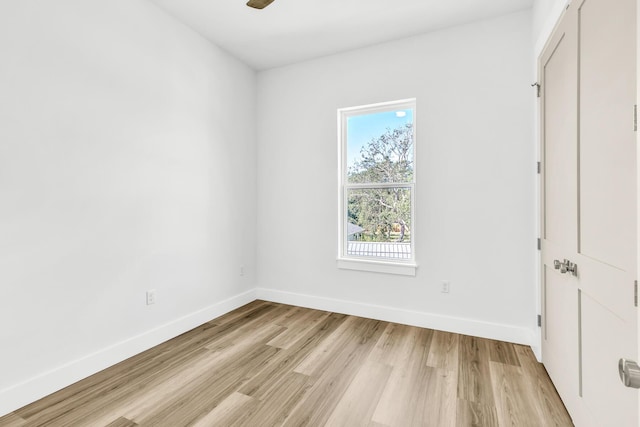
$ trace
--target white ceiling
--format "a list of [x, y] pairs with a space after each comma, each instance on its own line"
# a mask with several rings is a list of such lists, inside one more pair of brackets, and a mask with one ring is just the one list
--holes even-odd
[[257, 70], [266, 69], [427, 32], [443, 28], [530, 8], [534, 0], [277, 0], [265, 9], [258, 10], [245, 6], [246, 0], [151, 0], [217, 45]]

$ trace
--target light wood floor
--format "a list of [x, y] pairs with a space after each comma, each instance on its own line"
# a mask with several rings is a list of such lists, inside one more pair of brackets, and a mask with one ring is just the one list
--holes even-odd
[[25, 407], [1, 419], [0, 426], [107, 426], [111, 427], [144, 426], [376, 426], [572, 426], [571, 421], [544, 369], [536, 360], [528, 347], [356, 317], [260, 301], [256, 301]]

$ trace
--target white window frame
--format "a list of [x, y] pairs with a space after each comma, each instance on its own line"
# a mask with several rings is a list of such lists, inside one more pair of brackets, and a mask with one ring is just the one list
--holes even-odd
[[[415, 189], [417, 168], [416, 163], [416, 116], [416, 98], [338, 109], [337, 113], [338, 119], [338, 162], [339, 166], [338, 177], [338, 256], [337, 260], [338, 268], [345, 269], [412, 276], [415, 276], [417, 267], [415, 255], [416, 225], [415, 216]], [[349, 117], [397, 110], [413, 109], [413, 182], [396, 183], [349, 184], [347, 177], [348, 170], [347, 157], [347, 122]], [[347, 211], [347, 189], [370, 188], [409, 188], [411, 193], [411, 236], [410, 241], [411, 259], [396, 259], [350, 256], [347, 252], [348, 243], [346, 234], [348, 218]]]

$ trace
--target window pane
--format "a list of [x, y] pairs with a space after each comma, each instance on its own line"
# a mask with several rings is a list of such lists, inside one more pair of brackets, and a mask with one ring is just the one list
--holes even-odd
[[347, 178], [349, 183], [398, 183], [413, 182], [413, 154], [414, 150], [413, 131], [413, 109], [399, 110], [352, 116], [347, 118]]
[[347, 255], [352, 256], [373, 257], [393, 259], [411, 259], [411, 188], [371, 188], [369, 189], [347, 189], [347, 228], [346, 233]]

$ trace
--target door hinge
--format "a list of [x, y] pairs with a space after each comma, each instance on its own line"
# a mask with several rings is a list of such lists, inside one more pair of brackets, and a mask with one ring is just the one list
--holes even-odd
[[537, 163], [537, 174], [540, 174], [541, 172], [541, 163], [539, 160]]
[[538, 98], [542, 97], [541, 96], [541, 86], [538, 82], [534, 82], [536, 83], [531, 84], [531, 87], [535, 87], [536, 89], [536, 93]]
[[638, 283], [637, 279], [634, 283], [634, 306], [637, 307], [638, 307]]
[[537, 240], [537, 249], [540, 250], [541, 250], [541, 240], [539, 237]]
[[538, 327], [542, 327], [542, 317], [541, 315], [537, 315], [537, 323]]
[[634, 131], [638, 132], [638, 106], [636, 105], [634, 105]]

